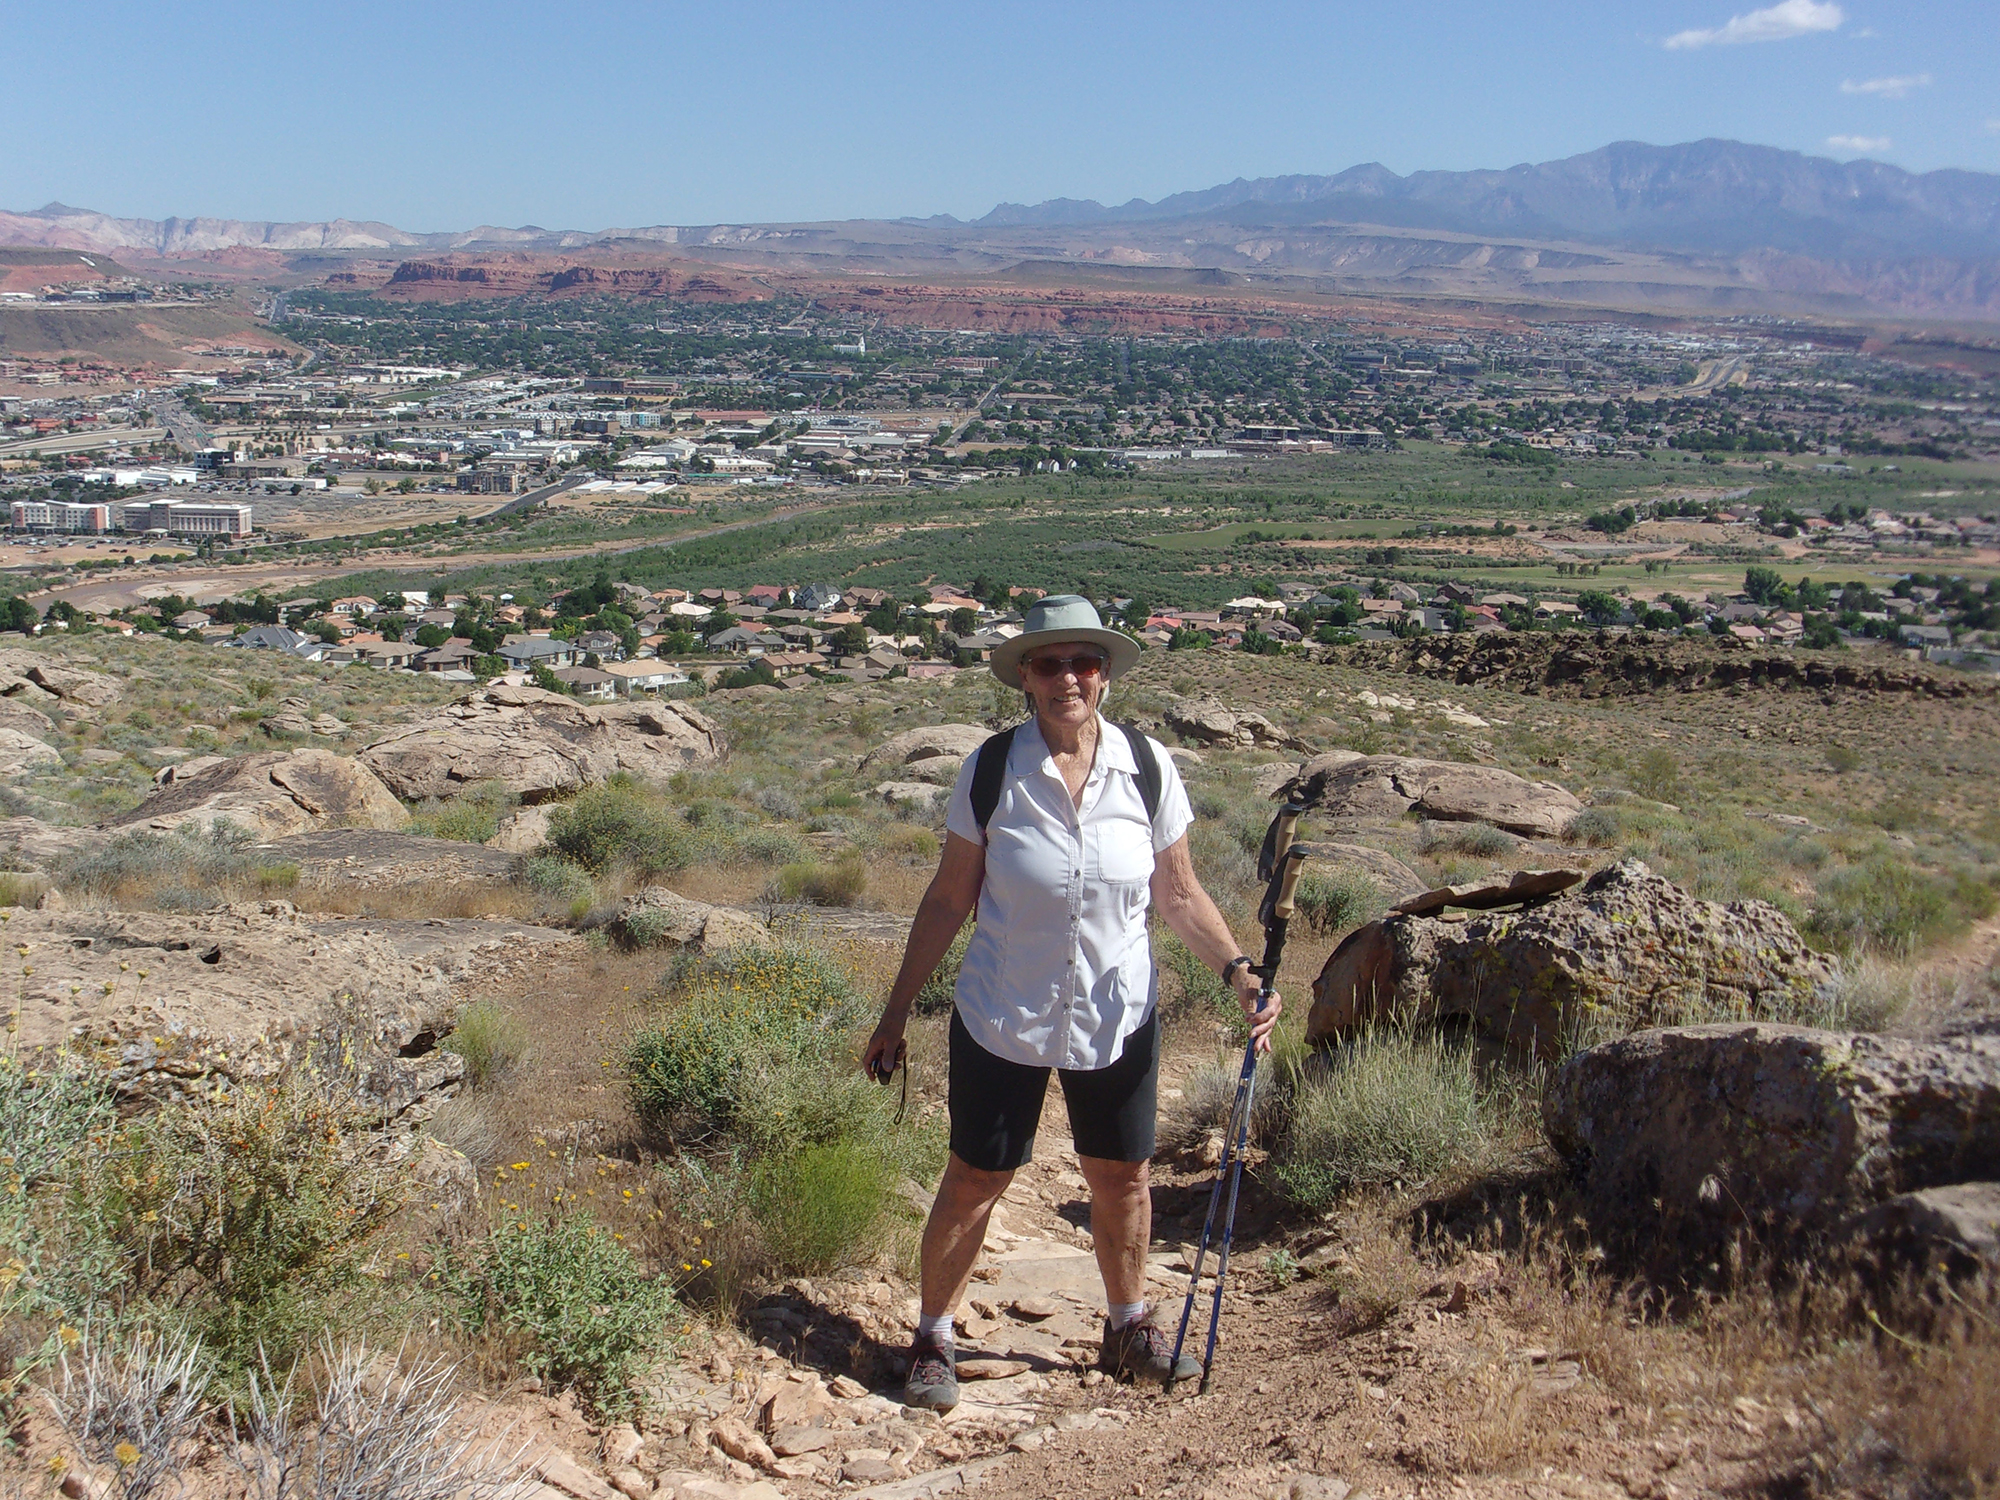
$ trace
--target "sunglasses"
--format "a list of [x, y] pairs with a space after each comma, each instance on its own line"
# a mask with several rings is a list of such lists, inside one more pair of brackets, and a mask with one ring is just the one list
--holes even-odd
[[1036, 677], [1053, 680], [1070, 673], [1081, 680], [1095, 677], [1105, 669], [1105, 658], [1099, 654], [1058, 657], [1037, 657], [1026, 660], [1022, 665]]

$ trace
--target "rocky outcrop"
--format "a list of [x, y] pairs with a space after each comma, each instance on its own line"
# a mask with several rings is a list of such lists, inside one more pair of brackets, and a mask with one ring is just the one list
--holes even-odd
[[30, 705], [59, 702], [72, 711], [87, 711], [113, 703], [122, 695], [122, 684], [114, 677], [99, 672], [70, 667], [37, 652], [14, 650], [0, 652], [0, 697], [23, 700]]
[[691, 900], [661, 886], [648, 886], [626, 899], [620, 906], [611, 925], [618, 936], [634, 946], [708, 952], [741, 944], [768, 940], [769, 933], [753, 918], [744, 913]]
[[1351, 752], [1334, 752], [1309, 760], [1277, 796], [1334, 817], [1395, 820], [1413, 812], [1438, 821], [1480, 821], [1527, 837], [1557, 837], [1583, 807], [1576, 797], [1551, 782], [1532, 782], [1496, 767], [1383, 755], [1358, 757]]
[[511, 854], [532, 854], [546, 845], [550, 829], [550, 813], [545, 807], [525, 807], [514, 810], [501, 819], [494, 835], [484, 842], [487, 848]]
[[134, 810], [106, 826], [168, 830], [189, 822], [204, 825], [226, 820], [267, 839], [321, 829], [347, 827], [397, 829], [409, 823], [409, 812], [365, 765], [327, 750], [268, 751], [229, 759], [206, 757], [161, 772], [158, 789]]
[[965, 759], [982, 745], [993, 732], [983, 727], [964, 723], [921, 727], [899, 733], [868, 753], [858, 767], [860, 774], [947, 786], [952, 785]]
[[60, 753], [47, 743], [24, 731], [0, 725], [0, 773], [11, 777], [51, 769], [62, 764]]
[[1850, 1261], [1867, 1270], [1876, 1285], [1894, 1285], [1908, 1278], [1940, 1275], [1951, 1282], [2000, 1274], [2000, 1182], [1974, 1181], [1898, 1194], [1850, 1218], [1835, 1234]]
[[1404, 863], [1393, 856], [1368, 846], [1336, 841], [1312, 841], [1305, 844], [1308, 872], [1323, 873], [1329, 870], [1358, 873], [1370, 880], [1388, 902], [1395, 903], [1419, 895], [1427, 889], [1427, 883]]
[[269, 1080], [300, 1061], [345, 1070], [383, 1118], [408, 1120], [451, 1091], [462, 1073], [459, 1058], [434, 1046], [451, 1022], [451, 987], [437, 962], [407, 956], [385, 937], [369, 930], [325, 931], [307, 921], [287, 902], [229, 905], [201, 915], [72, 911], [16, 912], [7, 927], [8, 944], [22, 946], [19, 1012], [20, 1044], [29, 1050], [65, 1045], [75, 1054], [101, 1058], [122, 1094], [143, 1099]]
[[1834, 962], [1808, 949], [1782, 913], [1765, 902], [1720, 904], [1699, 900], [1634, 860], [1606, 868], [1563, 895], [1528, 899], [1520, 908], [1468, 917], [1395, 914], [1356, 930], [1331, 955], [1314, 986], [1306, 1036], [1316, 1044], [1390, 1016], [1424, 1019], [1465, 1018], [1483, 1036], [1524, 1052], [1553, 1056], [1573, 1037], [1606, 1019], [1623, 1029], [1667, 1024], [1687, 1016], [1723, 1014], [1780, 1019], [1806, 1011], [1838, 977]]
[[519, 867], [514, 855], [475, 843], [367, 828], [340, 828], [304, 833], [278, 839], [268, 846], [269, 860], [297, 865], [300, 888], [379, 890], [397, 887], [450, 888], [454, 896], [511, 883]]
[[496, 781], [532, 803], [564, 795], [623, 771], [661, 785], [686, 767], [715, 762], [727, 752], [722, 733], [708, 718], [685, 702], [663, 701], [593, 704], [533, 688], [501, 686], [470, 694], [430, 716], [388, 734], [362, 750], [360, 758], [399, 798], [448, 797], [471, 782]]
[[1270, 747], [1306, 750], [1304, 742], [1280, 729], [1263, 714], [1253, 710], [1232, 709], [1213, 698], [1176, 700], [1164, 713], [1165, 726], [1181, 737], [1208, 746], [1244, 748]]
[[1824, 1231], [1899, 1194], [2000, 1176], [2000, 1036], [1963, 1036], [1930, 1043], [1771, 1024], [1720, 1024], [1639, 1032], [1584, 1050], [1559, 1069], [1544, 1098], [1544, 1128], [1600, 1221], [1642, 1236], [1662, 1225], [1676, 1242], [1718, 1243], [1740, 1227], [1768, 1227], [1787, 1235]]
[[920, 811], [930, 811], [949, 796], [948, 788], [925, 782], [886, 781], [876, 784], [870, 792], [891, 807], [902, 807]]
[[329, 714], [312, 715], [309, 701], [298, 696], [281, 699], [277, 708], [263, 718], [259, 725], [261, 732], [274, 737], [304, 738], [310, 736], [333, 737], [345, 733], [349, 725]]

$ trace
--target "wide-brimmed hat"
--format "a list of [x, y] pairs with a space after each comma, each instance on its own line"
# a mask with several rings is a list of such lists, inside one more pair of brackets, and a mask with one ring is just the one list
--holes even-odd
[[1073, 595], [1058, 595], [1041, 598], [1028, 609], [1023, 632], [991, 650], [990, 669], [1002, 683], [1018, 689], [1024, 686], [1019, 664], [1024, 654], [1040, 645], [1084, 641], [1102, 647], [1107, 653], [1106, 678], [1116, 678], [1138, 662], [1141, 652], [1139, 644], [1130, 637], [1104, 627], [1094, 606], [1085, 598]]

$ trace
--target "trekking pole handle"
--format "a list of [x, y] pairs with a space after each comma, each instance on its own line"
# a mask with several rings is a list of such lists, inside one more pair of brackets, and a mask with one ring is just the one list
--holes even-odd
[[1272, 902], [1272, 917], [1288, 922], [1295, 912], [1295, 893], [1304, 862], [1304, 850], [1288, 844], [1281, 859], [1276, 892]]

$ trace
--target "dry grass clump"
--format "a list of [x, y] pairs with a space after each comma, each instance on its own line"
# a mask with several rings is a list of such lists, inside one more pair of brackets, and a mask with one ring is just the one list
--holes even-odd
[[299, 884], [298, 864], [272, 858], [258, 849], [256, 835], [232, 822], [217, 820], [204, 827], [190, 822], [165, 833], [128, 832], [56, 862], [54, 872], [59, 889], [125, 909], [205, 910], [223, 901], [289, 895]]
[[807, 904], [835, 907], [853, 907], [861, 904], [868, 889], [869, 877], [867, 865], [859, 851], [850, 851], [832, 862], [808, 861], [787, 864], [777, 871], [766, 891], [767, 900], [784, 904]]
[[1501, 829], [1482, 823], [1455, 823], [1427, 821], [1420, 826], [1419, 851], [1428, 856], [1444, 853], [1456, 853], [1483, 859], [1498, 859], [1513, 854], [1519, 847], [1518, 840]]

